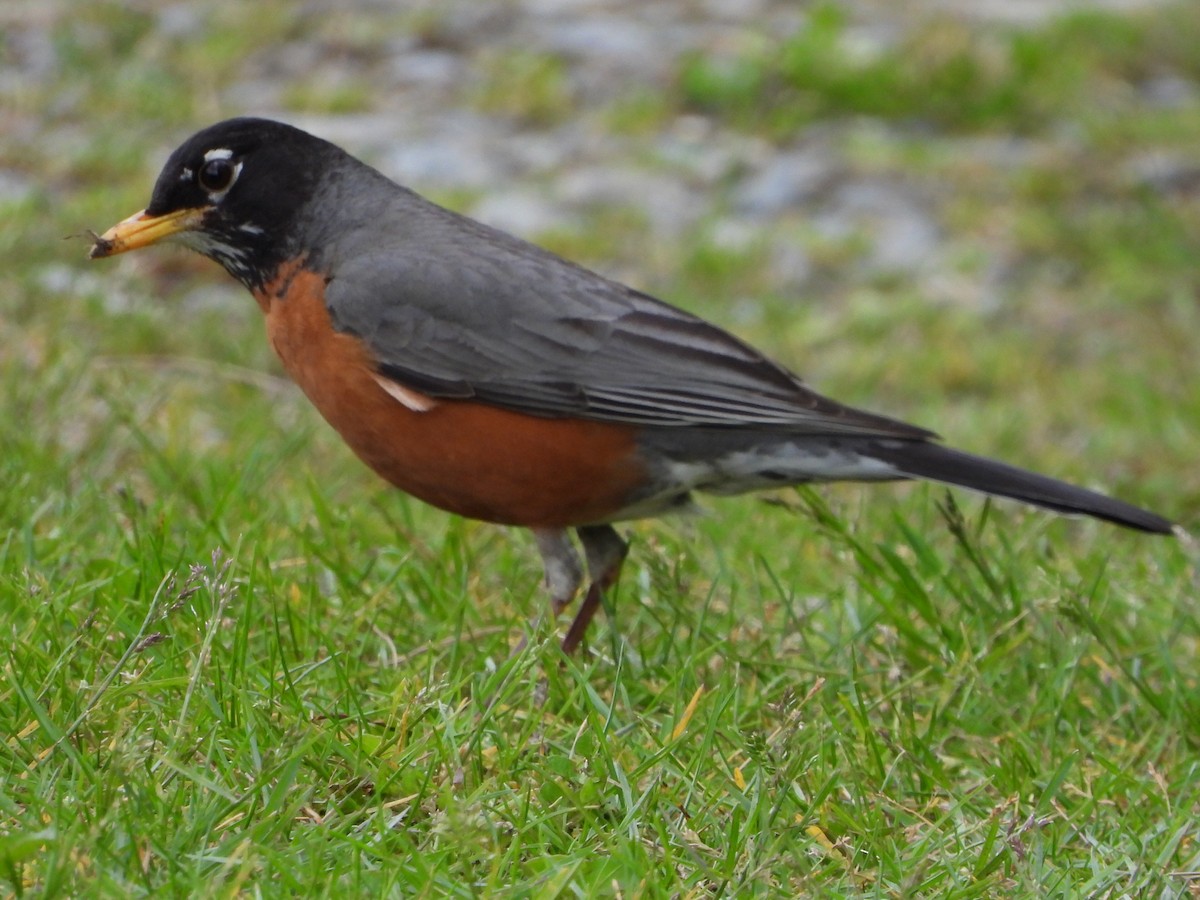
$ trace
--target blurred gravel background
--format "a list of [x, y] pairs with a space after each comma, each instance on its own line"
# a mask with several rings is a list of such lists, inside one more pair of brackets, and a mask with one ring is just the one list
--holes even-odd
[[[146, 80], [176, 81], [185, 100], [159, 117], [105, 122], [111, 130], [151, 141], [147, 173], [184, 134], [209, 120], [237, 113], [283, 117], [366, 156], [386, 173], [424, 192], [456, 197], [466, 212], [530, 238], [576, 229], [599, 208], [636, 209], [641, 241], [675, 241], [703, 223], [716, 245], [736, 249], [767, 243], [768, 280], [780, 291], [804, 291], [815, 270], [794, 225], [803, 218], [807, 237], [861, 241], [841, 278], [915, 277], [931, 295], [979, 300], [1003, 273], [1004, 243], [994, 246], [994, 265], [977, 269], [978, 283], [966, 285], [953, 273], [954, 237], [945, 223], [949, 198], [936, 181], [871, 170], [846, 149], [848, 143], [883, 145], [912, 138], [913, 125], [847, 119], [826, 122], [779, 142], [696, 111], [659, 110], [657, 97], [677, 94], [681, 65], [696, 56], [722, 66], [804, 26], [812, 5], [774, 0], [691, 0], [647, 3], [616, 0], [455, 0], [394, 4], [366, 0], [275, 5], [233, 22], [249, 45], [221, 53], [212, 36], [232, 23], [228, 5], [142, 2], [120, 9], [102, 5], [78, 18], [76, 4], [11, 0], [0, 13], [0, 98], [5, 98], [0, 137], [0, 202], [16, 202], [47, 187], [23, 159], [82, 153], [99, 99], [78, 78], [81, 55], [107, 53], [117, 92], [147, 92]], [[837, 5], [846, 21], [840, 39], [847, 53], [866, 59], [886, 53], [933, 15], [958, 21], [1034, 27], [1068, 10], [1145, 10], [1153, 0], [989, 0], [895, 3], [862, 1]], [[955, 152], [1003, 173], [1047, 152], [1046, 137], [960, 136]], [[1128, 159], [1130, 176], [1167, 187], [1196, 175], [1196, 162], [1151, 153]], [[1167, 72], [1138, 84], [1146, 103], [1167, 107], [1197, 103], [1197, 84]], [[173, 47], [212, 48], [211, 63], [193, 60], [190, 70], [154, 73]], [[643, 256], [607, 260], [625, 276], [648, 265]], [[1051, 145], [1072, 139], [1052, 134]]]

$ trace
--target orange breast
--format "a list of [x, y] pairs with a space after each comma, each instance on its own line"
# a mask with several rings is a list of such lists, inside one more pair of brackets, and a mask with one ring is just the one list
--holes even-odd
[[468, 401], [434, 400], [410, 392], [411, 399], [429, 402], [424, 412], [413, 409], [387, 392], [375, 379], [370, 355], [360, 340], [334, 330], [323, 300], [324, 277], [296, 264], [254, 294], [265, 313], [269, 339], [291, 377], [358, 456], [391, 484], [433, 505], [467, 517], [520, 526], [557, 527], [602, 522], [627, 505], [646, 475], [637, 454], [633, 427], [567, 419], [543, 419]]

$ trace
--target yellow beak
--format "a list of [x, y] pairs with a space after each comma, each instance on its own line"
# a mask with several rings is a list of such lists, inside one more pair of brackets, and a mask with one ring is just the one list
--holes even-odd
[[201, 225], [206, 209], [202, 207], [172, 211], [159, 216], [148, 216], [144, 209], [116, 224], [103, 234], [94, 238], [94, 244], [89, 253], [91, 259], [103, 258], [148, 246], [183, 232], [198, 229]]

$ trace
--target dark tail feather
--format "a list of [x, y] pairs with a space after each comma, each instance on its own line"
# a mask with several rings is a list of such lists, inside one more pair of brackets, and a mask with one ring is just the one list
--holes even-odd
[[909, 442], [880, 441], [863, 450], [864, 455], [892, 464], [908, 476], [946, 483], [1018, 500], [1063, 513], [1088, 515], [1127, 527], [1153, 533], [1172, 533], [1174, 526], [1170, 521], [1143, 509], [1086, 489], [989, 459], [950, 449], [938, 444], [917, 441]]

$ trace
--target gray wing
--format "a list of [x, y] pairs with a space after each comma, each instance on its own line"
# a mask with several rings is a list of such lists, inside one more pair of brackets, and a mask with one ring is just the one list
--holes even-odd
[[807, 389], [798, 378], [745, 343], [701, 319], [568, 262], [544, 250], [410, 196], [405, 244], [356, 254], [331, 269], [326, 298], [335, 327], [363, 339], [376, 361], [380, 374], [432, 397], [470, 399], [541, 417], [573, 417], [646, 426], [755, 426], [800, 433], [874, 435], [909, 438], [930, 438], [930, 431], [842, 406]]

